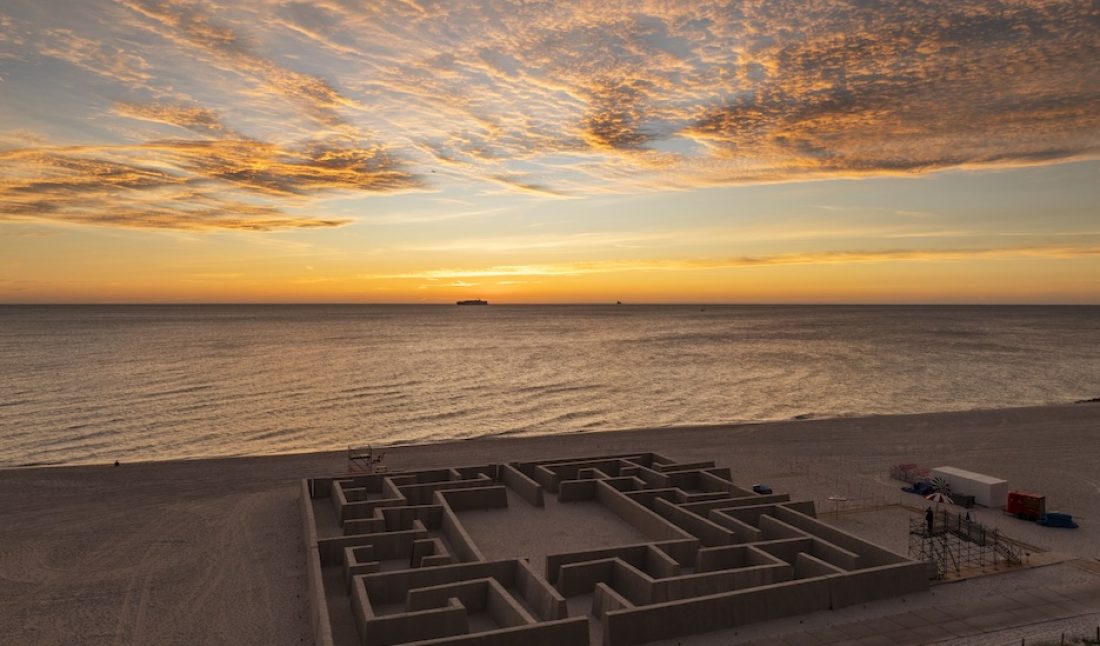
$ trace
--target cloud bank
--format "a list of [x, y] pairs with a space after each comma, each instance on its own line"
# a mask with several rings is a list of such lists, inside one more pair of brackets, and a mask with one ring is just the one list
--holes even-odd
[[[30, 148], [0, 151], [0, 220], [36, 220], [131, 227], [203, 231], [224, 229], [261, 231], [339, 226], [348, 222], [347, 218], [288, 216], [284, 207], [308, 203], [308, 198], [325, 191], [392, 191], [412, 186], [416, 180], [397, 167], [382, 150], [321, 143], [298, 150], [246, 139], [211, 139], [207, 140], [161, 140], [137, 145]], [[158, 109], [142, 112], [158, 120], [173, 119], [183, 127], [221, 131], [222, 127], [210, 123], [205, 112], [188, 109]]]
[[181, 228], [271, 228], [339, 225], [344, 219], [287, 216], [337, 190], [367, 194], [436, 186], [445, 170], [447, 181], [553, 197], [730, 184], [922, 173], [944, 169], [1059, 163], [1098, 155], [1100, 142], [1100, 4], [1065, 0], [922, 1], [848, 0], [641, 1], [524, 1], [444, 2], [377, 0], [372, 2], [261, 0], [220, 5], [200, 0], [102, 0], [82, 4], [95, 19], [76, 24], [40, 22], [65, 14], [66, 1], [48, 0], [55, 10], [4, 15], [0, 60], [13, 69], [47, 60], [93, 75], [98, 101], [71, 107], [110, 121], [114, 139], [96, 144], [70, 141], [8, 149], [1, 155], [0, 211], [7, 217]]
[[436, 269], [400, 274], [388, 274], [367, 276], [372, 279], [398, 279], [445, 280], [514, 277], [574, 276], [624, 272], [718, 270], [774, 266], [900, 262], [947, 262], [980, 259], [1006, 259], [1029, 258], [1062, 259], [1095, 258], [1100, 255], [1100, 247], [1093, 245], [1067, 246], [1040, 246], [994, 247], [945, 249], [900, 249], [869, 251], [833, 251], [710, 258], [680, 258], [575, 262], [532, 265], [493, 265], [484, 267], [457, 269]]

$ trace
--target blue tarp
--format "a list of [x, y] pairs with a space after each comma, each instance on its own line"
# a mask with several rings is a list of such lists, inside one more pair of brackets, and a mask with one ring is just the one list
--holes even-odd
[[1041, 525], [1049, 527], [1066, 528], [1077, 528], [1078, 524], [1073, 520], [1071, 515], [1057, 512], [1051, 512], [1041, 516], [1038, 522]]
[[920, 481], [910, 486], [901, 488], [904, 492], [917, 494], [923, 496], [933, 493], [935, 489], [929, 481]]

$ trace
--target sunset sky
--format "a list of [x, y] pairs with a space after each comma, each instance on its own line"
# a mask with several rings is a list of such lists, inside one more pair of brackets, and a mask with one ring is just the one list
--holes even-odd
[[793, 0], [623, 2], [367, 0], [285, 1], [5, 0], [0, 7], [0, 302], [444, 302], [477, 297], [506, 302], [829, 302], [1100, 303], [1100, 5], [1093, 1]]

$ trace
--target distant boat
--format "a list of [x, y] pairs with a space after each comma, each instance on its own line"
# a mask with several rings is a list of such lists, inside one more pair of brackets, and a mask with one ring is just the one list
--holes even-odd
[[455, 303], [460, 306], [471, 305], [488, 305], [487, 301], [479, 299], [472, 299], [468, 300], [460, 300]]

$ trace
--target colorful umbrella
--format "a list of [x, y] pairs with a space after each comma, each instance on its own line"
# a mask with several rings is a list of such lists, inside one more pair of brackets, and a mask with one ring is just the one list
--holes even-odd
[[937, 505], [942, 502], [952, 504], [954, 503], [953, 499], [948, 495], [940, 491], [936, 491], [925, 496], [925, 499], [933, 502]]

